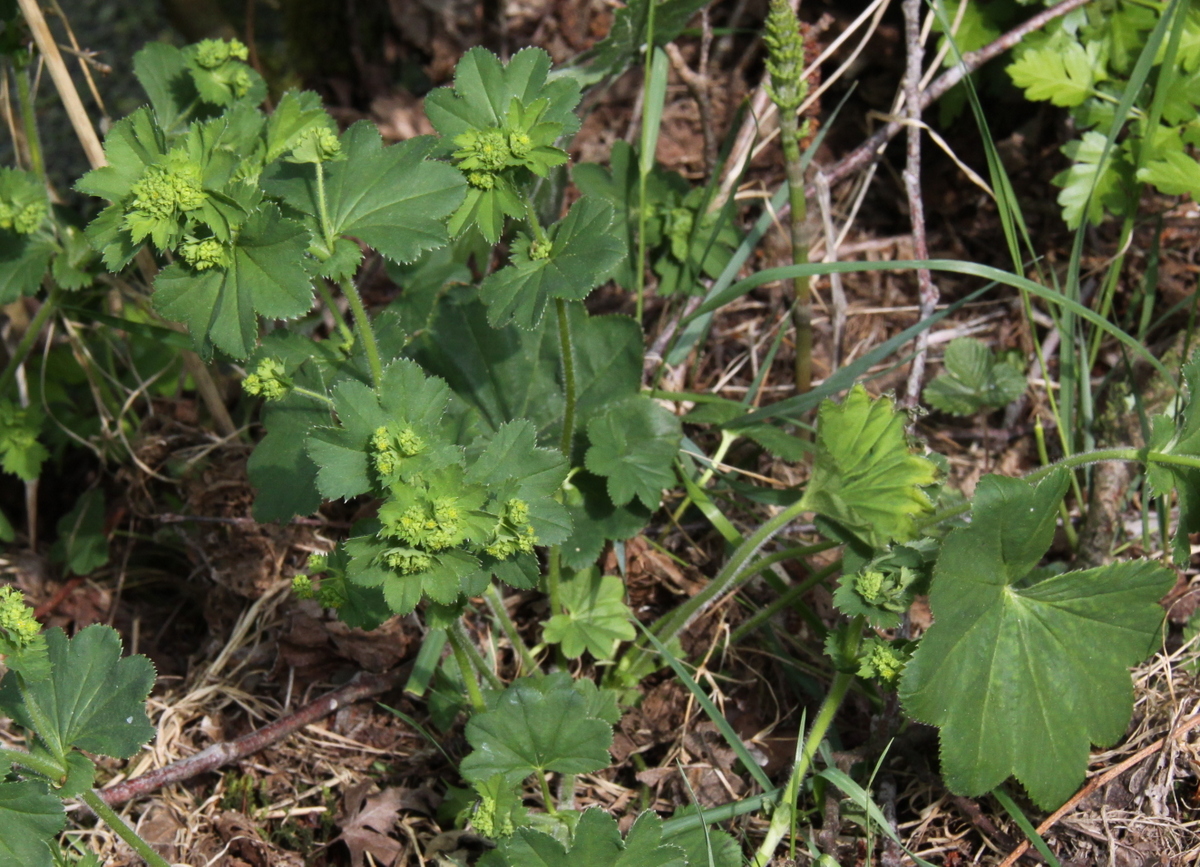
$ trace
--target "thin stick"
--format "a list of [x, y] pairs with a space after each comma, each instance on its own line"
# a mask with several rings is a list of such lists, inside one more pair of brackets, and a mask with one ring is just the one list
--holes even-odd
[[[1163, 738], [1144, 748], [1129, 758], [1090, 780], [1070, 799], [1037, 827], [1037, 833], [1042, 836], [1065, 815], [1075, 809], [1078, 804], [1096, 790], [1163, 748], [1169, 741], [1177, 738], [1200, 725], [1200, 713], [1189, 718]], [[1030, 840], [1025, 840], [1008, 855], [998, 867], [1011, 867], [1031, 846]]]
[[[920, 96], [920, 107], [925, 109], [983, 64], [1017, 45], [1025, 36], [1042, 28], [1051, 21], [1087, 4], [1092, 0], [1066, 0], [1047, 9], [1004, 34], [988, 45], [962, 56], [962, 62], [939, 76]], [[845, 178], [878, 159], [887, 144], [905, 125], [899, 121], [891, 121], [824, 173], [831, 185]], [[816, 194], [815, 186], [807, 195]]]
[[117, 806], [133, 798], [147, 794], [164, 786], [188, 780], [200, 774], [210, 772], [261, 750], [268, 746], [356, 701], [383, 693], [399, 684], [412, 668], [409, 663], [387, 673], [379, 674], [361, 674], [345, 686], [306, 705], [290, 715], [232, 741], [214, 744], [193, 755], [101, 791], [100, 795], [108, 805]]
[[53, 36], [45, 20], [37, 0], [17, 0], [39, 51], [43, 57], [78, 138], [92, 167], [97, 168], [105, 165], [106, 161], [100, 140], [90, 121]]
[[[920, 83], [924, 50], [920, 19], [922, 0], [903, 0], [902, 7], [905, 20], [905, 36], [907, 59], [905, 82], [905, 96], [906, 114], [910, 122], [907, 126], [907, 163], [903, 175], [910, 212], [915, 259], [928, 260], [928, 251], [921, 184], [921, 92]], [[916, 340], [916, 352], [909, 375], [905, 403], [912, 407], [919, 400], [929, 341], [929, 330], [922, 330]], [[917, 268], [920, 317], [925, 320], [933, 313], [939, 299], [939, 293], [931, 278], [931, 272], [926, 268]]]

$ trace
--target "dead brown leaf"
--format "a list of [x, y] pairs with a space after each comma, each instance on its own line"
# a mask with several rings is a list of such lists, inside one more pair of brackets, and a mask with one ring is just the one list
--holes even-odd
[[367, 780], [352, 787], [346, 791], [343, 802], [345, 818], [341, 821], [342, 833], [337, 839], [345, 843], [350, 852], [352, 867], [363, 867], [365, 853], [369, 851], [376, 862], [383, 865], [392, 865], [402, 850], [400, 842], [388, 836], [388, 832], [394, 827], [406, 793], [404, 789], [392, 787], [373, 794], [367, 794], [373, 786], [373, 781]]

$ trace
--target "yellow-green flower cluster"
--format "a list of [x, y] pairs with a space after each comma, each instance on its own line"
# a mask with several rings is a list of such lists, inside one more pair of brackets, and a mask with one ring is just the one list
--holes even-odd
[[201, 239], [187, 238], [179, 248], [179, 253], [186, 263], [197, 271], [203, 271], [213, 267], [228, 268], [230, 261], [229, 252], [222, 243], [213, 238]]
[[248, 48], [238, 40], [205, 39], [195, 45], [195, 59], [197, 64], [203, 68], [211, 70], [221, 66], [231, 59], [243, 61], [248, 60]]
[[41, 224], [49, 211], [44, 201], [34, 201], [22, 206], [8, 201], [0, 201], [0, 228], [12, 230], [20, 234], [32, 234]]
[[520, 499], [512, 498], [506, 504], [494, 537], [485, 548], [486, 554], [501, 560], [508, 559], [520, 553], [532, 553], [539, 540], [529, 520], [529, 505]]
[[4, 631], [9, 641], [19, 647], [28, 647], [40, 633], [40, 625], [34, 617], [33, 610], [25, 603], [24, 596], [17, 590], [10, 586], [0, 588], [0, 630]]
[[376, 470], [382, 478], [389, 479], [398, 472], [405, 458], [415, 457], [425, 450], [425, 441], [409, 426], [394, 428], [387, 426], [380, 426], [373, 434], [371, 442], [371, 457]]
[[254, 371], [243, 380], [242, 386], [244, 391], [248, 394], [256, 396], [260, 395], [269, 401], [279, 400], [286, 396], [293, 388], [292, 380], [287, 375], [283, 362], [276, 358], [268, 357], [259, 361]]
[[182, 213], [197, 209], [203, 205], [206, 199], [199, 167], [180, 154], [171, 154], [166, 165], [151, 165], [137, 182], [131, 186], [133, 197], [131, 204], [133, 208], [157, 219], [170, 219]]
[[892, 644], [877, 638], [869, 638], [864, 642], [859, 672], [860, 676], [878, 679], [888, 686], [894, 686], [898, 681], [911, 657], [911, 653]]
[[400, 539], [413, 546], [436, 552], [461, 544], [464, 539], [462, 515], [454, 496], [438, 497], [432, 501], [414, 504], [398, 514], [381, 512], [385, 535]]

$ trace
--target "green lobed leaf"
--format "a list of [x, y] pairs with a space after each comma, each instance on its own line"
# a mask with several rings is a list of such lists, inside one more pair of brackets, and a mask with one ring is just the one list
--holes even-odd
[[1195, 198], [1200, 196], [1200, 166], [1194, 158], [1182, 152], [1168, 152], [1160, 159], [1151, 161], [1137, 171], [1137, 180], [1152, 184], [1161, 192], [1168, 195], [1189, 195]]
[[561, 644], [563, 652], [568, 658], [579, 658], [586, 648], [596, 660], [609, 661], [614, 660], [617, 645], [622, 641], [632, 641], [636, 636], [632, 613], [624, 601], [624, 584], [618, 576], [601, 576], [598, 569], [593, 567], [563, 578], [560, 587], [560, 598], [567, 613], [555, 613], [544, 627], [543, 638], [547, 643]]
[[30, 409], [22, 408], [4, 398], [0, 398], [0, 471], [14, 474], [24, 481], [33, 481], [39, 477], [42, 465], [50, 455], [37, 438], [40, 431], [40, 417]]
[[606, 477], [609, 495], [615, 505], [623, 506], [635, 496], [652, 511], [658, 507], [664, 489], [676, 483], [673, 467], [682, 437], [682, 427], [676, 416], [646, 396], [638, 395], [609, 406], [603, 413], [592, 418], [587, 425], [588, 439], [592, 444], [585, 456], [585, 466], [590, 472]]
[[208, 351], [214, 346], [235, 358], [246, 358], [257, 345], [258, 326], [257, 315], [279, 319], [293, 319], [312, 309], [312, 281], [302, 262], [308, 243], [308, 233], [299, 222], [282, 218], [277, 207], [265, 203], [248, 217], [229, 252], [230, 265], [197, 271], [178, 261], [161, 271], [155, 280], [154, 305], [164, 317], [187, 323], [197, 348]]
[[[513, 836], [501, 842], [489, 864], [510, 867], [575, 867], [580, 864], [589, 867], [687, 867], [683, 848], [663, 840], [661, 817], [652, 811], [645, 811], [637, 817], [623, 841], [616, 820], [603, 809], [590, 807], [579, 814], [569, 850], [559, 840], [547, 833], [529, 828], [518, 828]], [[696, 862], [695, 867], [707, 864], [707, 860]]]
[[318, 467], [317, 484], [325, 499], [348, 498], [374, 490], [381, 493], [392, 480], [372, 463], [372, 441], [379, 430], [408, 430], [426, 445], [419, 453], [399, 460], [394, 472], [397, 479], [409, 479], [415, 475], [462, 462], [462, 448], [446, 441], [438, 429], [450, 396], [450, 390], [442, 379], [426, 375], [418, 364], [401, 358], [385, 367], [378, 392], [363, 382], [352, 380], [338, 383], [332, 391], [338, 426], [319, 428], [309, 434], [307, 450]]
[[23, 727], [33, 730], [56, 758], [63, 762], [72, 747], [118, 758], [130, 758], [155, 735], [144, 706], [155, 679], [154, 667], [145, 656], [121, 658], [121, 640], [113, 628], [97, 624], [85, 628], [69, 640], [60, 628], [45, 632], [52, 671], [51, 677], [21, 686], [12, 672], [0, 682], [0, 709]]
[[488, 711], [474, 715], [467, 724], [466, 737], [474, 750], [461, 762], [460, 771], [468, 781], [482, 781], [501, 773], [512, 785], [533, 773], [551, 771], [567, 774], [587, 773], [606, 767], [610, 762], [608, 749], [612, 741], [611, 724], [586, 714], [586, 700], [567, 678], [536, 676], [518, 679], [492, 700]]
[[1037, 484], [989, 475], [977, 486], [972, 524], [949, 533], [935, 569], [930, 596], [934, 621], [902, 675], [900, 694], [906, 711], [917, 719], [941, 727], [942, 772], [951, 790], [969, 796], [983, 794], [1014, 774], [1038, 805], [1049, 810], [1064, 802], [1084, 779], [1090, 744], [1109, 745], [1123, 735], [1132, 710], [1132, 687], [1128, 670], [1160, 644], [1163, 612], [1156, 602], [1174, 585], [1174, 573], [1149, 561], [1123, 562], [1089, 570], [1054, 574], [1035, 568], [1053, 540], [1059, 506], [1070, 479], [1061, 469]]
[[183, 52], [178, 48], [159, 41], [151, 41], [133, 55], [133, 72], [148, 95], [155, 116], [162, 129], [174, 132], [180, 127], [189, 106], [193, 106], [198, 98], [194, 82], [187, 71], [187, 63]]
[[[1185, 566], [1191, 558], [1190, 534], [1200, 531], [1200, 470], [1192, 468], [1155, 462], [1149, 462], [1146, 468], [1146, 476], [1150, 491], [1154, 496], [1167, 496], [1173, 488], [1178, 493], [1179, 515], [1173, 538], [1172, 550], [1176, 565]], [[1200, 353], [1196, 353], [1183, 365], [1182, 372], [1188, 398], [1175, 419], [1167, 414], [1159, 414], [1152, 419], [1150, 440], [1147, 446], [1151, 452], [1200, 458], [1200, 405], [1195, 398], [1200, 392]]]
[[[395, 262], [412, 262], [423, 252], [447, 244], [446, 218], [462, 203], [466, 185], [461, 173], [450, 166], [426, 159], [437, 142], [430, 137], [418, 137], [384, 148], [378, 128], [364, 120], [353, 125], [341, 135], [341, 147], [346, 159], [324, 165], [326, 209], [332, 240], [340, 236], [354, 236]], [[316, 176], [317, 168], [314, 164], [277, 163], [264, 174], [263, 185], [268, 194], [282, 199], [286, 204], [315, 218], [320, 212]]]
[[496, 328], [512, 321], [521, 328], [532, 328], [540, 322], [548, 302], [552, 299], [579, 301], [604, 282], [621, 261], [625, 248], [623, 242], [610, 231], [614, 213], [612, 207], [605, 202], [584, 198], [575, 203], [565, 218], [548, 230], [549, 249], [539, 256], [536, 242], [524, 234], [514, 241], [510, 265], [490, 274], [479, 287], [480, 298], [489, 306], [489, 322]]
[[818, 414], [817, 448], [813, 473], [802, 498], [810, 509], [844, 524], [877, 549], [894, 540], [903, 541], [912, 538], [914, 517], [932, 511], [932, 505], [922, 488], [936, 481], [936, 468], [930, 460], [911, 453], [904, 431], [904, 416], [896, 411], [890, 397], [871, 398], [861, 385], [855, 385], [841, 405], [823, 401]]
[[[663, 834], [663, 843], [683, 848], [688, 867], [742, 867], [742, 853], [737, 841], [729, 834], [717, 828], [707, 828], [697, 825], [681, 831], [668, 831]], [[689, 805], [674, 812], [671, 818], [676, 819], [699, 813], [695, 806]]]
[[440, 135], [451, 139], [470, 130], [504, 126], [514, 98], [523, 106], [545, 98], [549, 104], [542, 117], [544, 121], [562, 124], [562, 134], [570, 135], [579, 129], [579, 121], [572, 111], [580, 99], [578, 83], [566, 78], [547, 81], [551, 65], [550, 55], [540, 48], [526, 48], [519, 51], [505, 65], [487, 49], [475, 47], [465, 53], [456, 66], [453, 86], [435, 89], [426, 96], [425, 109], [428, 118]]
[[964, 337], [952, 340], [946, 349], [944, 356], [945, 372], [931, 381], [922, 394], [924, 401], [934, 408], [955, 415], [970, 415], [986, 408], [1003, 407], [1025, 392], [1026, 382], [1021, 372], [1005, 361], [998, 361], [986, 344], [974, 338]]
[[50, 846], [56, 845], [55, 837], [65, 824], [65, 814], [61, 799], [52, 794], [43, 782], [32, 781], [0, 782], [0, 857], [0, 867], [51, 867], [54, 863]]

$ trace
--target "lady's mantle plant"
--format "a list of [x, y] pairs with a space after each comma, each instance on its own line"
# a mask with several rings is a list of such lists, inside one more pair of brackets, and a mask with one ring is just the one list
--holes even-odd
[[[821, 404], [811, 479], [737, 549], [705, 589], [651, 626], [654, 642], [626, 644], [634, 635], [619, 579], [593, 569], [605, 543], [637, 534], [681, 474], [702, 495], [680, 454], [681, 422], [641, 390], [644, 334], [631, 318], [590, 315], [580, 302], [620, 268], [632, 244], [622, 172], [584, 171], [586, 196], [564, 211], [546, 180], [568, 162], [561, 141], [577, 129], [578, 85], [552, 76], [546, 53], [525, 49], [505, 65], [481, 48], [464, 55], [452, 85], [429, 94], [426, 111], [439, 134], [385, 147], [374, 127], [361, 122], [340, 133], [313, 93], [286, 93], [269, 115], [258, 109], [265, 91], [239, 44], [208, 41], [186, 49], [149, 45], [134, 61], [151, 103], [116, 124], [104, 142], [109, 165], [84, 175], [77, 188], [107, 201], [86, 236], [112, 271], [138, 265], [160, 315], [185, 323], [199, 352], [246, 362], [245, 391], [264, 399], [263, 436], [249, 462], [259, 520], [285, 520], [334, 499], [369, 498], [375, 511], [295, 583], [354, 625], [370, 627], [393, 615], [420, 611], [433, 635], [446, 634], [472, 709], [462, 773], [479, 795], [470, 820], [499, 843], [488, 864], [539, 863], [706, 864], [714, 839], [720, 864], [737, 863], [720, 835], [697, 840], [644, 814], [622, 840], [609, 816], [570, 810], [570, 777], [605, 767], [617, 702], [705, 607], [755, 573], [760, 549], [801, 515], [814, 515], [823, 533], [844, 546], [845, 571], [834, 601], [849, 618], [826, 642], [838, 673], [801, 752], [796, 778], [803, 777], [854, 677], [896, 685], [910, 715], [941, 726], [943, 769], [953, 789], [975, 795], [1014, 774], [1041, 805], [1062, 801], [1084, 774], [1088, 744], [1118, 737], [1132, 709], [1127, 666], [1155, 647], [1169, 571], [1145, 561], [1065, 574], [1042, 565], [1066, 486], [1065, 467], [1028, 481], [985, 477], [969, 525], [938, 536], [937, 475], [935, 464], [910, 446], [892, 402], [855, 387], [841, 404]], [[29, 753], [1, 752], [0, 827], [11, 818], [41, 841], [61, 826], [60, 797], [77, 794], [90, 804], [91, 763], [74, 748], [127, 757], [150, 737], [142, 705], [153, 674], [144, 660], [120, 660], [115, 635], [101, 627], [40, 638], [8, 595], [0, 598], [0, 644], [11, 669], [0, 688], [0, 708], [33, 734]], [[528, 675], [505, 687], [474, 655], [458, 618], [476, 597], [498, 601], [495, 582], [545, 590], [550, 604], [541, 642], [610, 664], [607, 686], [536, 672], [538, 661], [497, 605], [496, 613]], [[35, 292], [47, 270], [65, 286], [70, 236], [24, 174], [0, 174], [0, 288], [15, 296]], [[1197, 414], [1190, 405], [1179, 420], [1158, 419], [1149, 450], [1114, 450], [1101, 457], [1149, 462], [1154, 489], [1180, 491], [1182, 541], [1196, 525]], [[385, 258], [404, 289], [399, 299], [371, 317], [355, 285], [368, 249]], [[31, 475], [41, 457], [27, 440], [30, 420], [0, 402], [0, 451], [5, 467]], [[917, 646], [885, 640], [917, 593], [929, 592], [936, 622]], [[315, 295], [336, 323], [326, 339], [279, 327], [260, 338], [261, 322], [307, 317]], [[507, 262], [475, 284], [461, 258], [504, 240]], [[662, 228], [683, 271], [708, 267], [694, 243], [689, 230]], [[23, 839], [6, 863], [46, 863], [46, 852]], [[529, 813], [519, 792], [531, 777], [542, 793], [546, 813]], [[550, 795], [550, 773], [568, 778], [562, 804]], [[1186, 371], [1193, 390], [1200, 380], [1200, 363]]]

